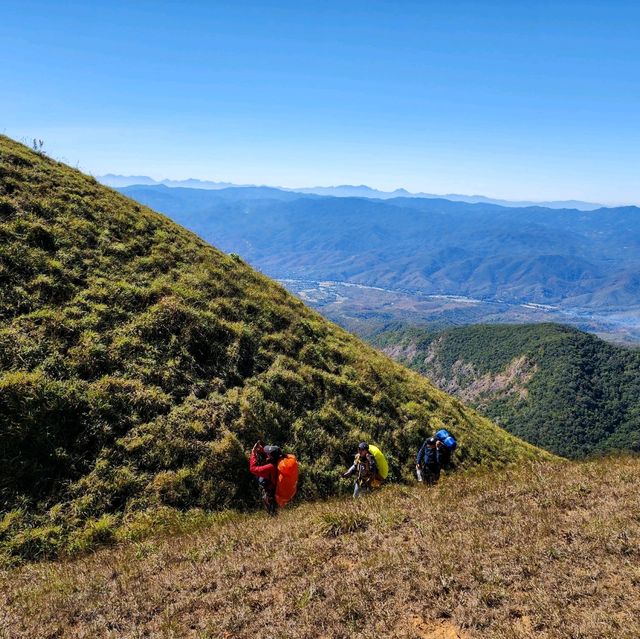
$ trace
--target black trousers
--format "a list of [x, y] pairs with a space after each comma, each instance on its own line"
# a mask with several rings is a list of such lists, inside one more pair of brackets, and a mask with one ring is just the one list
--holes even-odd
[[276, 516], [278, 507], [275, 497], [275, 490], [270, 481], [259, 477], [258, 482], [261, 488], [262, 500], [266, 510], [269, 515]]
[[443, 446], [439, 451], [439, 455], [441, 468], [447, 470], [450, 466], [452, 451]]
[[439, 464], [429, 464], [422, 467], [423, 481], [429, 485], [433, 485], [439, 481], [441, 468]]

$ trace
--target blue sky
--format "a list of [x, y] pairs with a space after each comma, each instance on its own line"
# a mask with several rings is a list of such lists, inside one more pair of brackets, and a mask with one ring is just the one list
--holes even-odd
[[0, 131], [15, 138], [43, 138], [50, 154], [94, 174], [115, 173], [295, 186], [365, 183], [383, 189], [399, 187], [436, 193], [468, 193], [515, 199], [582, 199], [607, 203], [640, 203], [640, 2], [590, 2], [278, 2], [43, 2], [3, 0], [0, 8]]

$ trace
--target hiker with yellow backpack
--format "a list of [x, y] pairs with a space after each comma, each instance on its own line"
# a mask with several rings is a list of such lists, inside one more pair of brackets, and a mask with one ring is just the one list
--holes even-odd
[[346, 478], [355, 474], [356, 478], [353, 495], [354, 498], [361, 496], [365, 493], [380, 487], [388, 475], [388, 464], [386, 459], [378, 447], [369, 444], [365, 442], [361, 442], [358, 447], [358, 451], [352, 465], [341, 477]]
[[265, 446], [262, 441], [258, 441], [253, 447], [249, 461], [249, 469], [252, 474], [257, 477], [262, 493], [262, 500], [268, 514], [275, 516], [279, 507], [284, 507], [293, 497], [297, 491], [298, 467], [296, 457], [290, 454], [285, 455], [280, 447], [271, 445]]

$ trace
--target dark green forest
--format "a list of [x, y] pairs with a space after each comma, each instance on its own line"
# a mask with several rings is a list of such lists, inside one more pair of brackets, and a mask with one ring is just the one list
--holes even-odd
[[441, 387], [456, 393], [506, 429], [528, 441], [560, 455], [577, 458], [592, 454], [623, 450], [640, 451], [640, 350], [613, 345], [594, 336], [569, 327], [555, 324], [530, 325], [478, 325], [440, 330], [413, 328], [388, 331], [371, 338], [384, 351], [394, 354], [397, 359], [431, 378]]

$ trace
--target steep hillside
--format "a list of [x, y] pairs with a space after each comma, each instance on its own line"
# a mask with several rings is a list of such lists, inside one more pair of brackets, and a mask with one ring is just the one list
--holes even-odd
[[408, 639], [636, 639], [640, 636], [640, 460], [622, 457], [582, 463], [524, 464], [507, 472], [461, 473], [434, 488], [394, 486], [357, 503], [347, 500], [302, 505], [271, 521], [263, 514], [234, 516], [180, 535], [124, 544], [71, 562], [32, 564], [0, 575], [0, 634], [8, 638], [65, 637], [166, 637], [226, 639], [288, 639], [374, 637]]
[[422, 329], [407, 329], [383, 333], [373, 338], [374, 343], [391, 356], [426, 375], [439, 387], [472, 405], [511, 432], [535, 444], [567, 457], [578, 457], [591, 453], [612, 450], [640, 450], [640, 351], [612, 345], [597, 338], [565, 326], [550, 324], [520, 326], [481, 325], [434, 331]]
[[5, 137], [0, 137], [0, 505], [0, 540], [8, 556], [43, 556], [90, 547], [141, 511], [163, 508], [214, 510], [255, 505], [255, 487], [247, 471], [246, 452], [259, 436], [295, 451], [302, 463], [300, 498], [324, 496], [346, 487], [339, 474], [361, 438], [378, 442], [390, 456], [395, 479], [411, 469], [409, 460], [424, 433], [445, 423], [461, 438], [459, 465], [492, 464], [542, 456], [541, 452], [507, 434], [431, 385], [321, 318], [282, 288], [174, 223], [70, 168], [31, 151]]

